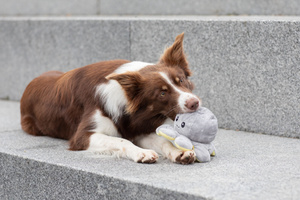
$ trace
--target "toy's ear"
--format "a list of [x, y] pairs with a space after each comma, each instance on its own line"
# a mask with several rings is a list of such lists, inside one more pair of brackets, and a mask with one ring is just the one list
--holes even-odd
[[188, 66], [188, 61], [187, 63], [186, 57], [184, 53], [183, 45], [184, 33], [181, 33], [181, 34], [177, 36], [173, 45], [166, 49], [160, 59], [160, 63], [164, 64], [168, 66], [178, 66], [184, 70], [186, 76], [191, 76], [191, 72]]

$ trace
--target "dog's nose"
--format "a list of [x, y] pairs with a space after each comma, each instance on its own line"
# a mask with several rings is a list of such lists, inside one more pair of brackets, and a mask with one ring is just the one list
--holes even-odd
[[186, 106], [189, 110], [194, 111], [198, 109], [199, 105], [199, 100], [196, 98], [193, 97], [189, 99], [186, 101]]

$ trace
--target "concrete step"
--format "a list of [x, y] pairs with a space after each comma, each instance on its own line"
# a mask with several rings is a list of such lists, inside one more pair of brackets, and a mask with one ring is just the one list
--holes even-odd
[[143, 0], [145, 1], [133, 0], [128, 1], [120, 0], [101, 0], [100, 5], [100, 13], [107, 15], [300, 15], [300, 6], [299, 1], [295, 0], [286, 0], [288, 1], [280, 0], [267, 0], [263, 1], [257, 0], [241, 0], [237, 1], [233, 0], [216, 0], [212, 1], [206, 0], [191, 0], [187, 1], [183, 0], [166, 0], [162, 1], [158, 0]]
[[66, 71], [102, 60], [119, 59], [139, 60], [149, 62], [157, 62], [165, 47], [173, 42], [176, 35], [185, 31], [185, 39], [184, 44], [190, 65], [194, 73], [193, 80], [196, 85], [195, 93], [203, 99], [204, 105], [212, 110], [219, 119], [220, 128], [278, 135], [300, 138], [300, 69], [299, 65], [300, 61], [300, 17], [190, 17], [183, 17], [50, 17], [22, 17], [0, 18], [0, 99], [19, 100], [27, 84], [35, 77], [48, 70], [59, 70]]
[[49, 1], [31, 0], [0, 0], [0, 15], [6, 16], [46, 15], [300, 15], [300, 5], [298, 0], [241, 0], [237, 1], [233, 0], [216, 0], [212, 1], [206, 0], [189, 0], [188, 2], [184, 0], [142, 0], [144, 1], [136, 0], [84, 0], [53, 0]]
[[220, 129], [214, 143], [217, 149], [217, 156], [209, 163], [197, 163], [186, 166], [175, 164], [161, 158], [156, 164], [138, 164], [125, 159], [120, 159], [108, 156], [97, 155], [82, 151], [76, 152], [67, 150], [68, 146], [67, 141], [45, 137], [34, 137], [23, 132], [20, 127], [19, 102], [0, 101], [0, 199], [130, 199], [229, 199], [233, 200], [238, 199], [248, 200], [253, 199], [291, 199], [295, 200], [300, 198], [300, 140], [296, 139], [225, 130]]

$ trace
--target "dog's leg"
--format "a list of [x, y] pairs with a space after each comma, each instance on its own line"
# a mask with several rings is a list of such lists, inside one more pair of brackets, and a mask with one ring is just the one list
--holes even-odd
[[150, 149], [152, 149], [158, 153], [166, 157], [172, 161], [173, 162], [184, 164], [189, 164], [194, 163], [196, 156], [194, 151], [184, 151], [180, 150], [175, 147], [168, 141], [164, 138], [158, 136], [154, 133], [148, 135], [137, 137], [135, 141], [137, 145], [143, 148]]
[[110, 154], [115, 155], [119, 157], [125, 157], [134, 160], [135, 162], [150, 163], [154, 163], [158, 158], [157, 153], [152, 150], [148, 150], [138, 147], [131, 142], [127, 140], [122, 138], [118, 131], [113, 122], [110, 118], [103, 116], [100, 110], [88, 111], [83, 117], [83, 119], [79, 125], [77, 131], [74, 136], [70, 140], [70, 150], [86, 150], [98, 153], [105, 154]]
[[90, 136], [90, 140], [88, 149], [86, 150], [94, 152], [107, 154], [111, 154], [115, 155], [119, 157], [126, 157], [133, 160], [133, 161], [141, 163], [155, 163], [158, 158], [158, 157], [157, 153], [152, 150], [143, 149], [139, 147], [138, 147], [131, 142], [125, 139], [111, 136], [108, 136], [104, 134], [99, 133], [95, 133]]

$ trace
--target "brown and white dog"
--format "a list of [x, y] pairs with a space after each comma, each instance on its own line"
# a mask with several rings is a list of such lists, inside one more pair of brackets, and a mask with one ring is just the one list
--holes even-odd
[[196, 111], [201, 105], [201, 100], [195, 95], [191, 93], [194, 85], [187, 79], [191, 74], [183, 49], [183, 41], [184, 33], [176, 37], [174, 44], [166, 49], [159, 62], [155, 64], [140, 62], [130, 62], [126, 60], [116, 60], [101, 62], [75, 69], [65, 73], [57, 71], [47, 72], [31, 81], [25, 90], [21, 100], [21, 121], [22, 129], [30, 134], [38, 136], [47, 136], [70, 140], [70, 150], [85, 150], [107, 154], [111, 154], [121, 157], [126, 157], [136, 162], [149, 163], [157, 162], [158, 153], [174, 162], [185, 164], [193, 163], [195, 159], [195, 151], [183, 151], [176, 148], [168, 141], [154, 134], [156, 127], [166, 123], [172, 123], [176, 114]]

